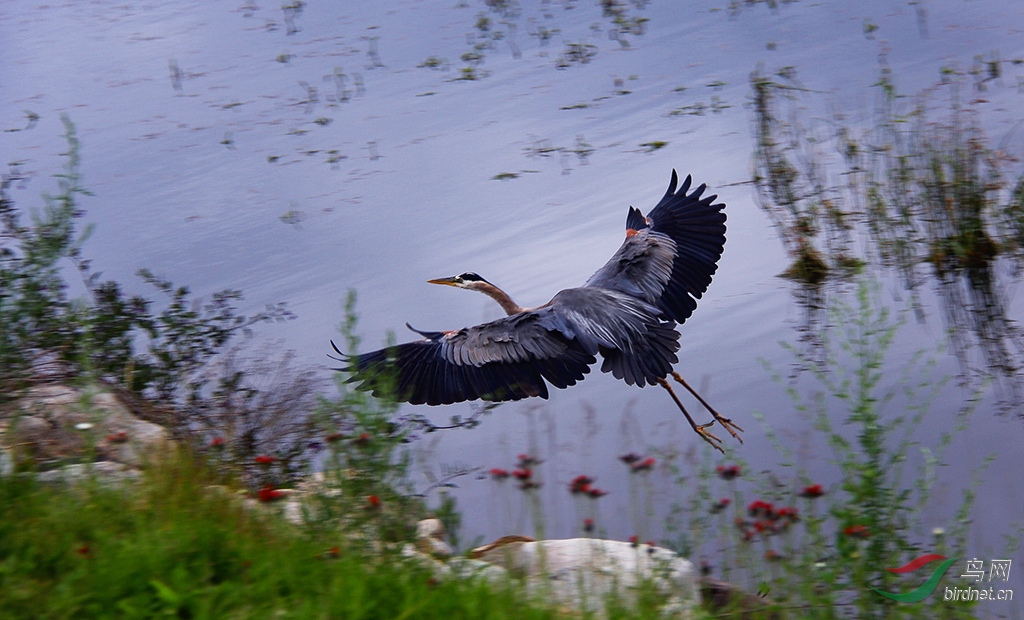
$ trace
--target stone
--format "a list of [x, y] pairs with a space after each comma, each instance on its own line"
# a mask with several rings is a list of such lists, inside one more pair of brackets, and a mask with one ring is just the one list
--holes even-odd
[[58, 483], [69, 484], [77, 484], [89, 479], [93, 478], [103, 484], [117, 484], [135, 481], [141, 476], [140, 472], [123, 464], [107, 461], [102, 461], [93, 463], [67, 465], [57, 469], [41, 472], [36, 475], [36, 479], [40, 482], [50, 484]]
[[618, 541], [584, 538], [534, 541], [511, 541], [501, 545], [488, 545], [485, 551], [475, 555], [481, 560], [506, 569], [513, 575], [524, 579], [529, 593], [551, 599], [553, 603], [580, 611], [602, 614], [607, 596], [618, 595], [627, 606], [635, 604], [635, 587], [643, 582], [651, 582], [667, 599], [663, 612], [669, 615], [691, 616], [700, 602], [697, 571], [692, 563], [667, 549]]
[[139, 418], [133, 410], [139, 405], [130, 395], [101, 384], [80, 387], [59, 383], [33, 385], [23, 396], [6, 405], [0, 415], [0, 444], [12, 451], [15, 460], [27, 460], [41, 465], [86, 458], [91, 460], [115, 462], [137, 468], [149, 457], [172, 445], [169, 431], [161, 425]]

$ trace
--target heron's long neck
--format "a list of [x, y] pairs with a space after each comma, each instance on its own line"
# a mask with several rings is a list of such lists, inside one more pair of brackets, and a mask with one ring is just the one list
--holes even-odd
[[508, 294], [496, 286], [487, 282], [481, 282], [476, 289], [494, 299], [509, 316], [523, 311], [523, 308], [517, 305]]

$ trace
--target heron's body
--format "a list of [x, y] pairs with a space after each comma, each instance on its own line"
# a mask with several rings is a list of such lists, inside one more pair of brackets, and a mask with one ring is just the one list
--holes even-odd
[[[683, 381], [672, 369], [679, 347], [677, 325], [689, 318], [712, 279], [725, 244], [725, 204], [714, 203], [715, 195], [702, 198], [703, 184], [687, 195], [691, 180], [688, 176], [678, 191], [675, 170], [667, 193], [647, 217], [630, 207], [625, 240], [614, 256], [581, 287], [562, 290], [545, 305], [531, 309], [520, 308], [505, 292], [472, 272], [430, 282], [477, 290], [494, 298], [509, 315], [488, 323], [447, 332], [419, 332], [424, 339], [342, 359], [348, 363], [342, 370], [352, 373], [348, 381], [359, 382], [359, 389], [416, 404], [442, 405], [470, 400], [506, 401], [548, 395], [547, 383], [562, 389], [582, 380], [599, 355], [603, 358], [602, 370], [631, 385], [659, 384], [672, 391], [664, 379], [670, 374]], [[733, 435], [730, 422], [711, 411]], [[710, 433], [690, 422], [707, 440]]]

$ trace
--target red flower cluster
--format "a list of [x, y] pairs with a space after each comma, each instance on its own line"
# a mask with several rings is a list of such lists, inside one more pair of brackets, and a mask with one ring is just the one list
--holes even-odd
[[590, 518], [585, 518], [583, 521], [583, 528], [585, 532], [589, 533], [593, 532], [594, 528], [594, 520]]
[[852, 525], [847, 527], [843, 531], [844, 534], [851, 537], [865, 539], [869, 537], [870, 533], [868, 529], [865, 525]]
[[532, 477], [532, 470], [529, 468], [520, 468], [512, 471], [512, 476], [521, 481], [528, 480]]
[[[533, 470], [528, 467], [521, 467], [512, 471], [512, 476], [518, 480], [519, 480], [519, 488], [522, 490], [528, 490], [538, 488], [542, 485], [533, 479]], [[525, 461], [520, 458], [520, 465]]]
[[283, 499], [287, 495], [284, 491], [276, 489], [269, 485], [262, 487], [258, 492], [258, 500], [264, 503], [268, 503]]
[[111, 443], [123, 443], [127, 442], [129, 438], [127, 432], [122, 431], [107, 436], [106, 440]]
[[376, 495], [369, 495], [367, 498], [367, 509], [375, 509], [380, 508], [382, 502], [380, 498]]
[[824, 495], [824, 491], [821, 484], [815, 484], [805, 487], [799, 494], [800, 497], [811, 498], [811, 499], [820, 497]]
[[223, 448], [225, 444], [225, 440], [222, 436], [217, 436], [212, 439], [210, 443], [210, 448]]
[[738, 465], [725, 466], [721, 465], [716, 467], [716, 470], [720, 478], [724, 480], [732, 480], [740, 476], [741, 471]]
[[507, 470], [499, 468], [492, 468], [489, 473], [491, 477], [497, 480], [503, 480], [509, 477], [510, 474]]
[[255, 458], [255, 462], [264, 465], [268, 465], [273, 463], [278, 460], [276, 457], [268, 455], [261, 455], [256, 457]]
[[793, 523], [799, 521], [799, 515], [797, 509], [792, 507], [775, 507], [771, 503], [761, 500], [754, 500], [748, 507], [748, 515], [754, 519], [751, 523], [743, 519], [736, 519], [736, 525], [743, 533], [743, 541], [751, 541], [756, 534], [767, 536], [785, 531]]
[[582, 494], [590, 497], [596, 499], [608, 494], [608, 492], [591, 486], [594, 480], [586, 475], [580, 475], [573, 479], [569, 486], [570, 493], [574, 495]]
[[573, 479], [569, 486], [570, 493], [575, 495], [589, 492], [590, 486], [594, 480], [586, 475], [579, 475]]
[[364, 446], [370, 443], [371, 439], [371, 435], [366, 432], [362, 432], [354, 441], [355, 445]]

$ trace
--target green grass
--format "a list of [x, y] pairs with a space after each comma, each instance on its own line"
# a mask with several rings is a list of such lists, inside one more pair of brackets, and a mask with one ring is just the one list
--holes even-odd
[[492, 587], [476, 581], [436, 581], [428, 570], [388, 554], [372, 554], [346, 544], [343, 531], [309, 531], [286, 524], [275, 515], [245, 507], [234, 495], [206, 487], [206, 474], [193, 464], [177, 462], [149, 470], [141, 484], [128, 488], [109, 488], [94, 483], [75, 488], [41, 486], [25, 476], [0, 477], [0, 608], [5, 619], [178, 617], [182, 618], [552, 618], [557, 612], [524, 602], [513, 587]]

